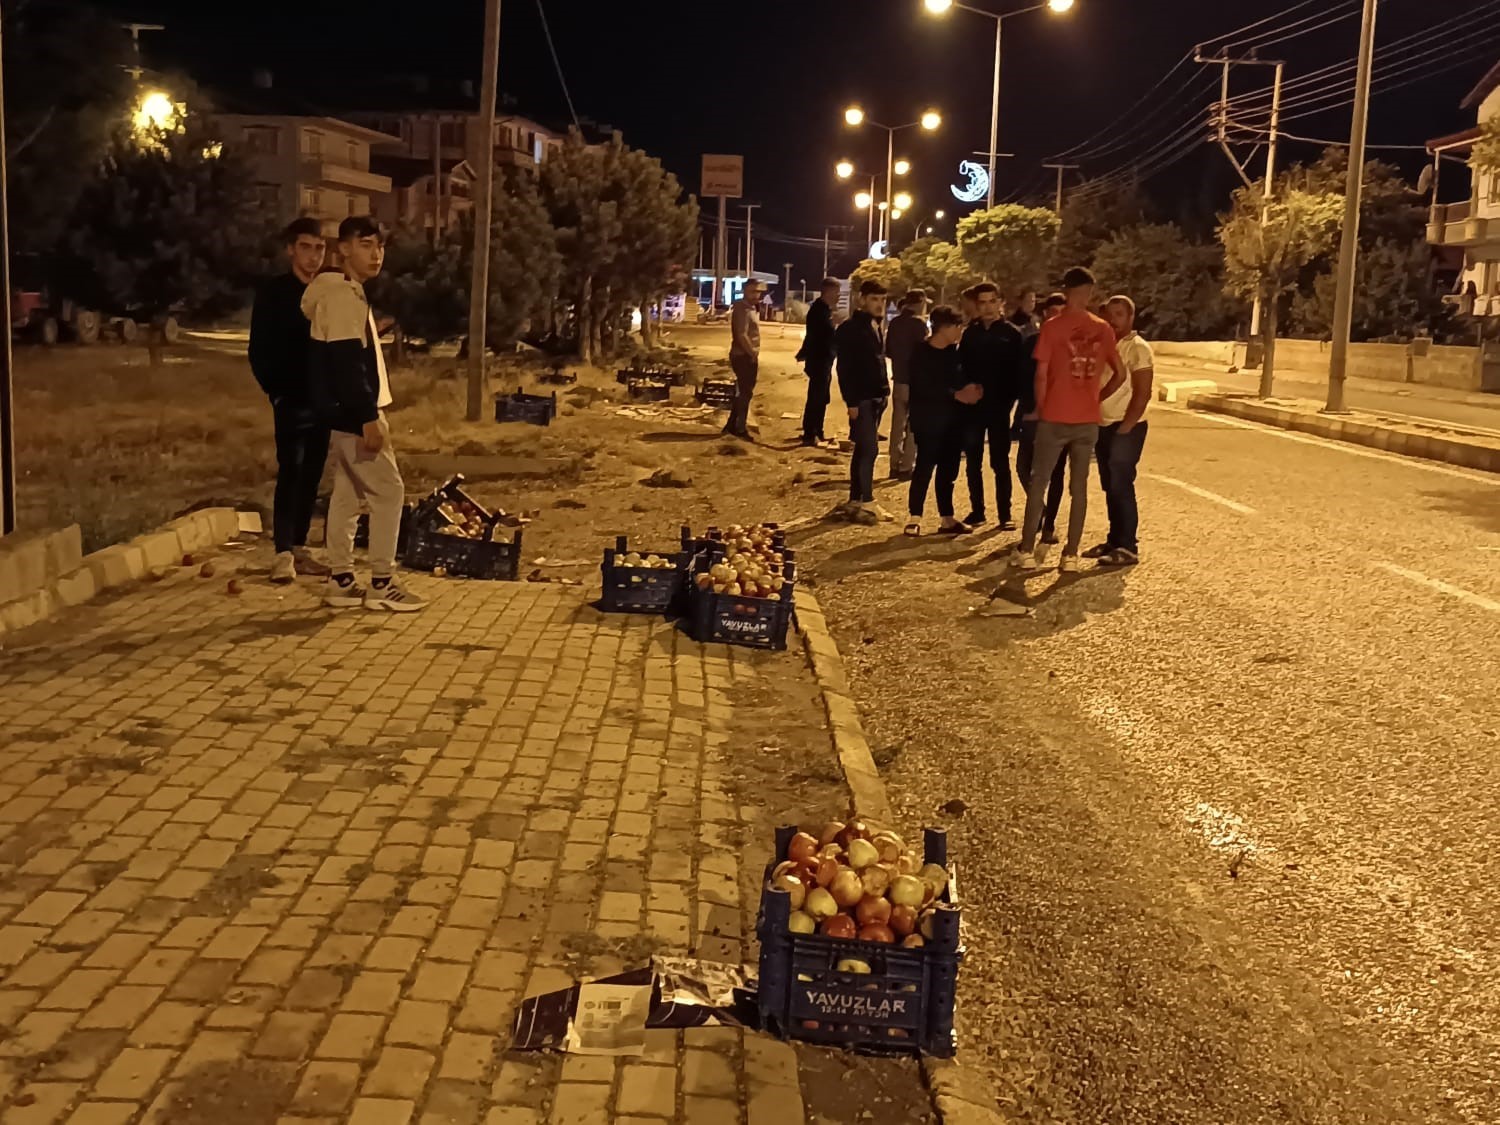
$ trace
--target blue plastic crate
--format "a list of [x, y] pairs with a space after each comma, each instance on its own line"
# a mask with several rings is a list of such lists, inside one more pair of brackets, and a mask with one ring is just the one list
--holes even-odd
[[[783, 580], [779, 600], [718, 593], [697, 587], [697, 576], [707, 571], [725, 556], [725, 548], [721, 541], [709, 539], [692, 539], [693, 551], [690, 572], [685, 583], [687, 628], [693, 639], [703, 643], [721, 642], [780, 651], [786, 649], [788, 632], [795, 623], [794, 585], [796, 567], [795, 552], [784, 550]], [[690, 533], [684, 528], [685, 542]]]
[[629, 551], [627, 537], [619, 536], [613, 549], [605, 549], [601, 568], [602, 582], [601, 609], [605, 612], [624, 612], [665, 614], [678, 606], [692, 555], [685, 544], [675, 551], [638, 551], [643, 556], [653, 553], [674, 563], [672, 568], [653, 569], [623, 566], [615, 560]]
[[[875, 1054], [922, 1054], [947, 1058], [956, 1054], [954, 1023], [957, 972], [963, 956], [958, 898], [951, 876], [934, 919], [933, 936], [924, 947], [909, 949], [896, 945], [788, 932], [791, 900], [787, 892], [764, 886], [757, 925], [760, 948], [758, 1001], [763, 1029], [784, 1039], [793, 1038]], [[945, 831], [931, 828], [924, 830], [925, 862], [947, 865]], [[869, 975], [838, 971], [839, 961], [855, 957], [871, 966]], [[781, 826], [776, 833], [776, 857], [784, 856], [796, 826]], [[766, 866], [767, 885], [775, 862]]]

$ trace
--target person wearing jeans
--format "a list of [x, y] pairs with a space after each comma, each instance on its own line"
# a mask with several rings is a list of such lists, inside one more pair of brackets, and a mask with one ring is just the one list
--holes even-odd
[[[1012, 315], [1011, 322], [1022, 333], [1024, 352], [1024, 376], [1021, 386], [1022, 395], [1017, 405], [1015, 433], [1017, 441], [1016, 470], [1023, 489], [1029, 491], [1033, 468], [1037, 422], [1035, 418], [1035, 364], [1033, 353], [1041, 324], [1059, 314], [1066, 305], [1066, 300], [1060, 292], [1049, 295], [1042, 307], [1041, 321], [1029, 332], [1018, 323], [1017, 315]], [[1045, 545], [1057, 544], [1056, 524], [1065, 487], [1066, 464], [1064, 458], [1059, 458], [1048, 485], [1042, 521], [1040, 542]], [[1022, 295], [1021, 309], [1025, 309], [1026, 290]]]
[[802, 422], [802, 446], [815, 447], [826, 442], [825, 425], [826, 411], [829, 404], [833, 369], [835, 360], [833, 310], [839, 302], [843, 286], [836, 278], [824, 278], [820, 296], [809, 308], [804, 341], [795, 358], [803, 364], [809, 382]]
[[1002, 530], [1014, 530], [1012, 474], [1010, 451], [1014, 409], [1023, 392], [1020, 384], [1024, 374], [1022, 334], [1005, 317], [999, 287], [987, 281], [973, 287], [977, 316], [966, 328], [960, 348], [963, 367], [968, 376], [983, 387], [983, 397], [969, 414], [971, 422], [967, 441], [968, 482], [973, 510], [964, 521], [972, 527], [985, 523], [983, 449], [987, 439], [989, 444], [989, 465], [994, 479], [997, 516]]
[[749, 440], [748, 420], [752, 399], [758, 380], [758, 365], [760, 342], [760, 327], [757, 307], [764, 289], [761, 283], [752, 279], [746, 282], [741, 299], [734, 304], [731, 313], [732, 342], [729, 358], [737, 383], [736, 399], [722, 434]]
[[[1024, 570], [1036, 569], [1035, 545], [1044, 509], [1047, 484], [1060, 457], [1067, 456], [1070, 469], [1070, 510], [1068, 536], [1058, 568], [1066, 573], [1080, 570], [1079, 550], [1087, 514], [1089, 471], [1101, 421], [1100, 404], [1127, 380], [1112, 328], [1103, 320], [1089, 312], [1096, 287], [1092, 273], [1076, 266], [1064, 276], [1064, 291], [1067, 302], [1063, 312], [1044, 325], [1036, 343], [1035, 397], [1038, 421], [1034, 459], [1022, 535], [1011, 565]], [[1112, 373], [1104, 383], [1105, 370]]]
[[877, 282], [867, 281], [861, 284], [857, 311], [836, 330], [835, 337], [837, 372], [841, 395], [847, 407], [853, 445], [851, 460], [849, 499], [843, 507], [844, 514], [858, 522], [871, 523], [895, 518], [874, 504], [873, 489], [874, 469], [879, 447], [879, 424], [890, 395], [881, 326], [885, 313], [887, 289]]
[[329, 429], [310, 403], [308, 380], [309, 329], [300, 305], [304, 292], [322, 268], [326, 244], [318, 220], [300, 217], [282, 232], [290, 270], [265, 282], [257, 291], [252, 312], [248, 357], [254, 376], [272, 403], [278, 469], [273, 503], [273, 533], [276, 553], [270, 573], [272, 582], [291, 583], [299, 574], [326, 577], [329, 568], [312, 557], [306, 545], [329, 446]]
[[[380, 228], [369, 216], [352, 216], [341, 221], [338, 234], [343, 273], [321, 274], [303, 295], [302, 308], [310, 323], [310, 370], [313, 402], [330, 425], [334, 480], [327, 521], [330, 574], [323, 604], [336, 608], [355, 607], [405, 613], [424, 609], [425, 600], [401, 587], [394, 576], [404, 485], [391, 446], [390, 431], [382, 411], [392, 403], [388, 376], [364, 286], [383, 267], [384, 247]], [[361, 501], [370, 512], [369, 555], [372, 580], [368, 591], [358, 583], [354, 570], [354, 541]]]
[[1118, 350], [1130, 380], [1101, 404], [1102, 425], [1095, 448], [1109, 519], [1109, 532], [1105, 542], [1083, 553], [1085, 557], [1096, 558], [1103, 566], [1130, 566], [1139, 562], [1138, 515], [1135, 481], [1148, 430], [1145, 414], [1149, 405], [1154, 375], [1154, 356], [1148, 343], [1134, 330], [1136, 308], [1130, 297], [1121, 295], [1110, 298], [1105, 307], [1106, 318], [1116, 336]]

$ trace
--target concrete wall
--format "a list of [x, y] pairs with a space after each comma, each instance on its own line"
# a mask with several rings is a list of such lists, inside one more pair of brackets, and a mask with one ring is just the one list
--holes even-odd
[[[1350, 346], [1348, 374], [1352, 377], [1472, 391], [1486, 389], [1477, 347], [1437, 346], [1420, 340], [1409, 344], [1356, 343]], [[1243, 366], [1245, 362], [1245, 345], [1223, 342], [1184, 342], [1162, 341], [1152, 345], [1159, 358], [1214, 365]], [[1278, 374], [1303, 374], [1323, 378], [1327, 373], [1331, 345], [1318, 340], [1278, 339], [1276, 363]]]

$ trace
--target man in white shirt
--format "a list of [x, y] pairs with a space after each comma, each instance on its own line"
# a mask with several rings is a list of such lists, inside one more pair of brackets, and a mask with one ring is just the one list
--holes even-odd
[[1139, 562], [1138, 525], [1139, 521], [1135, 482], [1148, 428], [1145, 416], [1152, 393], [1154, 358], [1151, 347], [1135, 330], [1136, 306], [1130, 297], [1117, 294], [1105, 304], [1105, 318], [1115, 332], [1118, 352], [1129, 378], [1115, 393], [1101, 402], [1101, 427], [1096, 446], [1096, 455], [1109, 518], [1109, 534], [1105, 542], [1083, 553], [1087, 557], [1097, 559], [1102, 566], [1131, 566]]

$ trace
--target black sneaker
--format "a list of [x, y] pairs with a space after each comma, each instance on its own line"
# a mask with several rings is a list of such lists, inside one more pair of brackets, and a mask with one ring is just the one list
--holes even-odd
[[950, 524], [944, 524], [938, 528], [937, 534], [949, 536], [958, 536], [967, 535], [972, 533], [972, 529], [961, 522], [957, 522]]
[[1002, 531], [1010, 532], [1017, 530], [1017, 525], [1012, 517], [1008, 516], [1001, 521], [1000, 527]]
[[1137, 565], [1140, 561], [1138, 553], [1125, 548], [1117, 548], [1109, 553], [1099, 558], [1099, 565], [1110, 567], [1125, 567]]
[[1082, 557], [1089, 559], [1102, 559], [1111, 554], [1115, 549], [1112, 544], [1106, 542], [1097, 545], [1082, 552]]
[[983, 512], [972, 512], [961, 521], [971, 528], [983, 525], [986, 521], [987, 517]]
[[1054, 529], [1044, 529], [1041, 536], [1041, 542], [1045, 545], [1057, 545], [1061, 540]]

